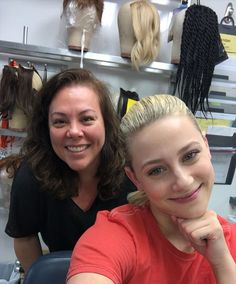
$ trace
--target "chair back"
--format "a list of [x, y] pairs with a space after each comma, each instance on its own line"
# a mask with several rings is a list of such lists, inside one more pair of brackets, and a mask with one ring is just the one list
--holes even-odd
[[26, 284], [50, 284], [54, 283], [59, 284], [65, 284], [66, 282], [66, 277], [69, 266], [72, 251], [56, 251], [58, 252], [53, 252], [42, 256], [32, 264], [32, 265], [26, 274], [23, 283]]

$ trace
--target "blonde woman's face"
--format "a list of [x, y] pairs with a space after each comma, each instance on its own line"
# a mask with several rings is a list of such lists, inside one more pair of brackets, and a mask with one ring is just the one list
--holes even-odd
[[214, 180], [214, 175], [209, 148], [206, 140], [196, 128], [191, 120], [186, 116], [174, 116], [161, 119], [144, 128], [139, 132], [135, 136], [131, 143], [131, 152], [133, 171], [126, 169], [129, 176], [140, 191], [145, 191], [150, 201], [151, 208], [155, 216], [172, 215], [184, 218], [194, 218], [200, 216], [206, 211]]

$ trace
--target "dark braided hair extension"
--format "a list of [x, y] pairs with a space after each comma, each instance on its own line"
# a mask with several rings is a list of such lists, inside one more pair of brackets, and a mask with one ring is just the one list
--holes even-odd
[[178, 66], [174, 91], [174, 95], [177, 94], [186, 104], [191, 110], [195, 114], [197, 110], [203, 111], [204, 116], [209, 109], [208, 94], [211, 83], [215, 65], [219, 56], [219, 41], [218, 21], [216, 13], [209, 7], [194, 4], [187, 9], [186, 12], [183, 27], [181, 46], [180, 62]]

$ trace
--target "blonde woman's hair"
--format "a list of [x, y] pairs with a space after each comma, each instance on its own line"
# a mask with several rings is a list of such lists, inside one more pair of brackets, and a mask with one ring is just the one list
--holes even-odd
[[[188, 116], [191, 120], [197, 129], [202, 133], [201, 129], [196, 119], [193, 114], [188, 108], [182, 100], [175, 96], [164, 94], [156, 95], [145, 97], [133, 105], [124, 116], [121, 121], [121, 129], [123, 133], [125, 142], [126, 161], [126, 165], [132, 169], [132, 158], [130, 154], [130, 147], [132, 147], [132, 140], [135, 134], [145, 127], [156, 121], [165, 117], [175, 115], [179, 115]], [[137, 191], [132, 193], [128, 196], [129, 202], [139, 205], [146, 203], [148, 200], [146, 195], [144, 192]]]
[[137, 70], [139, 69], [139, 66], [151, 63], [157, 56], [159, 52], [160, 36], [160, 19], [159, 14], [155, 6], [147, 0], [139, 0], [134, 2], [130, 4], [131, 10], [131, 14], [133, 26], [134, 33], [136, 40], [131, 52], [131, 61]]

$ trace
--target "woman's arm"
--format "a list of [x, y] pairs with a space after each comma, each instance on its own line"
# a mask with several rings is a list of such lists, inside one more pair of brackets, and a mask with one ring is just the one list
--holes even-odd
[[225, 238], [224, 234], [223, 229], [219, 221], [215, 212], [209, 210], [205, 212], [205, 214], [197, 218], [193, 219], [181, 219], [177, 218], [176, 220], [180, 230], [186, 237], [190, 242], [194, 248], [206, 258], [210, 264], [215, 275], [216, 280], [217, 284], [232, 284], [236, 283], [236, 265], [228, 247]]
[[68, 280], [67, 284], [103, 284], [114, 284], [114, 282], [108, 278], [102, 275], [94, 273], [81, 273], [72, 277]]
[[232, 257], [229, 252], [229, 255], [224, 259], [222, 259], [222, 261], [218, 266], [214, 266], [213, 269], [217, 282], [217, 284], [223, 284], [227, 283], [228, 284], [232, 284], [236, 283], [236, 265]]
[[37, 235], [27, 236], [29, 237], [19, 238], [15, 238], [14, 241], [14, 247], [15, 253], [23, 268], [25, 272], [26, 272], [33, 263], [38, 257], [42, 255], [42, 250], [41, 246], [40, 241]]

